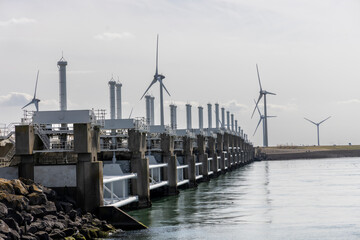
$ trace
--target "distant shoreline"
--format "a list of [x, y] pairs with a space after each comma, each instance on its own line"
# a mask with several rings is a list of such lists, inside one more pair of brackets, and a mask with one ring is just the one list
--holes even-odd
[[360, 145], [355, 145], [353, 146], [315, 146], [301, 147], [291, 146], [269, 147], [265, 148], [261, 147], [257, 149], [261, 154], [259, 155], [260, 159], [265, 160], [280, 160], [303, 159], [312, 159], [331, 158], [354, 157], [360, 157]]

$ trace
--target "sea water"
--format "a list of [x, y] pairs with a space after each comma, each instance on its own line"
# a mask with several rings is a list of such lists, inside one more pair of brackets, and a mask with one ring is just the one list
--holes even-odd
[[179, 195], [153, 200], [151, 208], [128, 212], [149, 227], [149, 230], [134, 231], [117, 234], [113, 239], [244, 239], [254, 240], [261, 239], [279, 239], [283, 240], [296, 239], [360, 239], [360, 158], [337, 158], [339, 159], [270, 161], [256, 162], [213, 179], [209, 182], [200, 183], [197, 188], [181, 190]]

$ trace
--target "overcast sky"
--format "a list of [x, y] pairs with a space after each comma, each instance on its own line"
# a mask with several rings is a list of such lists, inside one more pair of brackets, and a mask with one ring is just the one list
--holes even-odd
[[[262, 129], [252, 136], [259, 119], [258, 114], [251, 119], [251, 113], [254, 107], [253, 99], [258, 98], [259, 90], [255, 66], [258, 62], [263, 88], [268, 91], [275, 92], [277, 96], [268, 96], [268, 114], [278, 116], [268, 120], [269, 145], [297, 144], [316, 145], [316, 126], [304, 120], [304, 116], [316, 122], [333, 116], [320, 127], [321, 144], [360, 144], [360, 1], [356, 0], [173, 0], [77, 0], [50, 1], [42, 0], [0, 0], [0, 123], [19, 122], [22, 115], [21, 107], [31, 100], [34, 90], [37, 70], [40, 70], [37, 96], [40, 100], [40, 110], [59, 110], [59, 84], [57, 63], [63, 50], [64, 57], [68, 62], [67, 73], [68, 109], [106, 109], [109, 114], [109, 92], [107, 83], [113, 75], [123, 83], [123, 115], [127, 117], [134, 106], [133, 117], [145, 117], [145, 101], [138, 101], [152, 80], [155, 70], [156, 33], [160, 34], [159, 71], [166, 76], [164, 83], [172, 97], [166, 95], [165, 122], [169, 124], [169, 102], [178, 104], [178, 125], [185, 127], [185, 103], [193, 104], [193, 127], [198, 126], [197, 106], [202, 105], [206, 111], [206, 104], [218, 102], [234, 114], [255, 145], [262, 145]], [[157, 83], [149, 92], [155, 96], [156, 115], [154, 120], [159, 124], [159, 86]], [[205, 113], [204, 120], [207, 128], [207, 117]]]

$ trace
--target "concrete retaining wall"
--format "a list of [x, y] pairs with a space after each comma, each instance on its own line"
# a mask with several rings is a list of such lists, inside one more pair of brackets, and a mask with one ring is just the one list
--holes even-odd
[[34, 181], [43, 185], [47, 187], [65, 187], [63, 186], [72, 187], [76, 187], [76, 165], [49, 165], [47, 166], [35, 166], [34, 169]]
[[0, 178], [3, 178], [11, 180], [13, 179], [17, 179], [18, 177], [18, 167], [2, 167], [4, 168], [0, 168]]

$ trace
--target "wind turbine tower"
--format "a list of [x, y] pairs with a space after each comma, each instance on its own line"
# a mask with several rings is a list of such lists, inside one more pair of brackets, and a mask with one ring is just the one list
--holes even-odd
[[259, 103], [262, 97], [264, 97], [264, 120], [263, 118], [264, 124], [264, 147], [268, 147], [268, 135], [267, 120], [268, 116], [267, 115], [267, 108], [266, 95], [268, 94], [272, 95], [276, 95], [276, 94], [262, 89], [262, 87], [259, 73], [258, 66], [256, 63], [257, 74], [260, 88], [259, 94], [260, 93], [251, 117], [252, 118]]
[[[261, 122], [263, 123], [263, 144], [265, 147], [266, 142], [265, 144], [265, 134], [266, 136], [265, 129], [265, 120], [264, 122], [265, 117], [266, 116], [262, 115], [260, 110], [258, 106], [256, 106], [257, 110], [258, 110], [259, 116], [260, 118], [256, 128], [253, 135], [254, 136]], [[267, 116], [267, 118], [270, 118], [275, 117], [277, 116]], [[255, 104], [256, 104], [256, 100], [254, 99]]]
[[318, 146], [320, 146], [319, 133], [319, 128], [320, 124], [321, 124], [330, 118], [332, 116], [329, 116], [329, 117], [325, 119], [318, 123], [316, 123], [306, 118], [303, 118], [306, 120], [310, 122], [311, 123], [312, 123], [317, 126], [317, 136]]
[[140, 100], [141, 100], [152, 86], [154, 84], [158, 81], [160, 84], [160, 121], [161, 121], [160, 125], [163, 126], [164, 126], [164, 113], [163, 94], [163, 89], [165, 89], [165, 90], [169, 96], [171, 96], [170, 94], [163, 83], [163, 79], [166, 77], [163, 75], [158, 73], [158, 51], [159, 35], [157, 35], [157, 39], [156, 56], [156, 69], [155, 73], [154, 78], [149, 86], [144, 93]]

